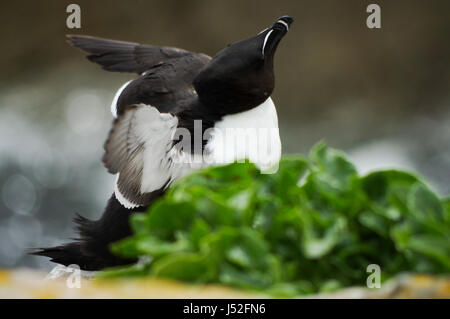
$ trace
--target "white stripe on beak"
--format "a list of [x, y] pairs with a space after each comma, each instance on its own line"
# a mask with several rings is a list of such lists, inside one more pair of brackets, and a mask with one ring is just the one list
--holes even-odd
[[285, 22], [282, 20], [278, 20], [277, 23], [281, 23], [282, 24], [286, 27], [286, 31], [290, 30], [289, 29], [289, 25]]

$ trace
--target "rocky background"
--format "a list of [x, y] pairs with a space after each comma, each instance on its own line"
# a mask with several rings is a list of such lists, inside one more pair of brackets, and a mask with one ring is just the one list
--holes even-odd
[[[196, 285], [179, 282], [151, 278], [104, 280], [94, 281], [84, 278], [76, 279], [73, 272], [57, 276], [47, 275], [41, 272], [28, 270], [0, 271], [0, 298], [30, 298], [49, 299], [62, 298], [66, 299], [81, 298], [85, 299], [102, 298], [136, 298], [163, 299], [167, 298], [186, 299], [218, 299], [227, 298], [238, 299], [242, 298], [247, 299], [270, 298], [272, 296], [218, 285]], [[382, 284], [380, 288], [352, 287], [333, 292], [302, 296], [297, 298], [352, 299], [446, 299], [450, 298], [450, 277], [441, 276], [437, 277], [417, 274], [402, 274]]]
[[[28, 267], [49, 269], [53, 266], [44, 259], [25, 255], [27, 248], [57, 244], [75, 235], [71, 220], [76, 211], [90, 217], [98, 217], [112, 191], [112, 178], [101, 165], [102, 147], [112, 120], [109, 107], [115, 91], [133, 75], [106, 72], [84, 59], [83, 54], [67, 45], [64, 38], [65, 33], [78, 33], [146, 43], [174, 46], [213, 55], [229, 43], [255, 34], [269, 25], [279, 16], [288, 14], [296, 18], [289, 33], [281, 43], [276, 58], [276, 87], [273, 98], [278, 108], [284, 153], [304, 153], [320, 139], [325, 139], [329, 145], [347, 151], [363, 173], [375, 168], [392, 167], [415, 170], [424, 175], [442, 196], [450, 193], [450, 2], [410, 0], [400, 1], [297, 1], [211, 1], [141, 0], [119, 1], [76, 1], [81, 7], [81, 30], [71, 30], [66, 27], [66, 6], [74, 1], [29, 1], [17, 0], [0, 3], [1, 41], [0, 66], [0, 267]], [[382, 29], [375, 30], [366, 28], [366, 7], [370, 2], [381, 5]]]

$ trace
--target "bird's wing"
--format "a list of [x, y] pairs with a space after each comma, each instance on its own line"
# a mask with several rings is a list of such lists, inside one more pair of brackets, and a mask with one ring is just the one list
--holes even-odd
[[165, 47], [150, 45], [145, 45], [137, 43], [113, 40], [89, 36], [77, 35], [67, 35], [68, 43], [90, 54], [87, 57], [89, 60], [102, 66], [104, 70], [119, 72], [129, 72], [141, 74], [159, 63], [182, 57], [187, 55], [196, 54], [182, 49], [171, 47]]
[[158, 192], [164, 189], [174, 180], [182, 176], [190, 170], [190, 166], [180, 162], [180, 151], [173, 146], [173, 139], [178, 123], [178, 117], [168, 113], [161, 113], [154, 107], [148, 105], [138, 104], [127, 108], [115, 121], [104, 146], [105, 150], [103, 161], [109, 172], [118, 175], [116, 186], [116, 197], [128, 208], [147, 205], [151, 198], [153, 192]]
[[197, 99], [197, 95], [193, 86], [193, 81], [202, 68], [209, 63], [210, 58], [204, 55], [196, 54], [189, 54], [184, 56], [160, 63], [149, 69], [137, 78], [129, 83], [118, 94], [117, 99], [115, 99], [116, 105], [113, 105], [119, 115], [129, 105], [142, 103], [154, 106], [161, 112], [165, 112], [176, 113], [190, 105]]

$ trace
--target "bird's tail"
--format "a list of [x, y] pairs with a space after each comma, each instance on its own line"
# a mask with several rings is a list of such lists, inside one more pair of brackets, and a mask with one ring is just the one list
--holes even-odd
[[[45, 256], [51, 258], [51, 261], [57, 263], [67, 266], [74, 264], [79, 266], [82, 270], [98, 270], [109, 267], [133, 263], [136, 260], [128, 259], [123, 259], [112, 254], [109, 249], [110, 244], [131, 235], [131, 229], [129, 225], [129, 217], [131, 213], [137, 211], [128, 209], [121, 205], [113, 194], [107, 205], [101, 218], [95, 221], [86, 218], [78, 214], [74, 219], [79, 236], [80, 237], [73, 242], [54, 247], [37, 249], [31, 252], [32, 255]], [[145, 211], [147, 207], [140, 207], [140, 211]]]
[[82, 269], [91, 268], [88, 270], [92, 270], [92, 266], [91, 259], [84, 255], [82, 251], [82, 242], [74, 242], [54, 247], [46, 248], [40, 248], [30, 253], [33, 255], [49, 257], [50, 261], [67, 266], [74, 264], [78, 265]]

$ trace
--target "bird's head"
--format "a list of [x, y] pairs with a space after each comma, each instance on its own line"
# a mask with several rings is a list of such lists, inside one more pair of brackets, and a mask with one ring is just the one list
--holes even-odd
[[283, 16], [275, 21], [272, 25], [253, 37], [233, 43], [218, 53], [199, 74], [194, 81], [194, 85], [201, 101], [209, 106], [223, 109], [224, 114], [236, 113], [250, 109], [261, 104], [271, 95], [274, 88], [274, 80], [273, 61], [275, 52], [280, 41], [288, 31], [293, 19], [288, 16]]

